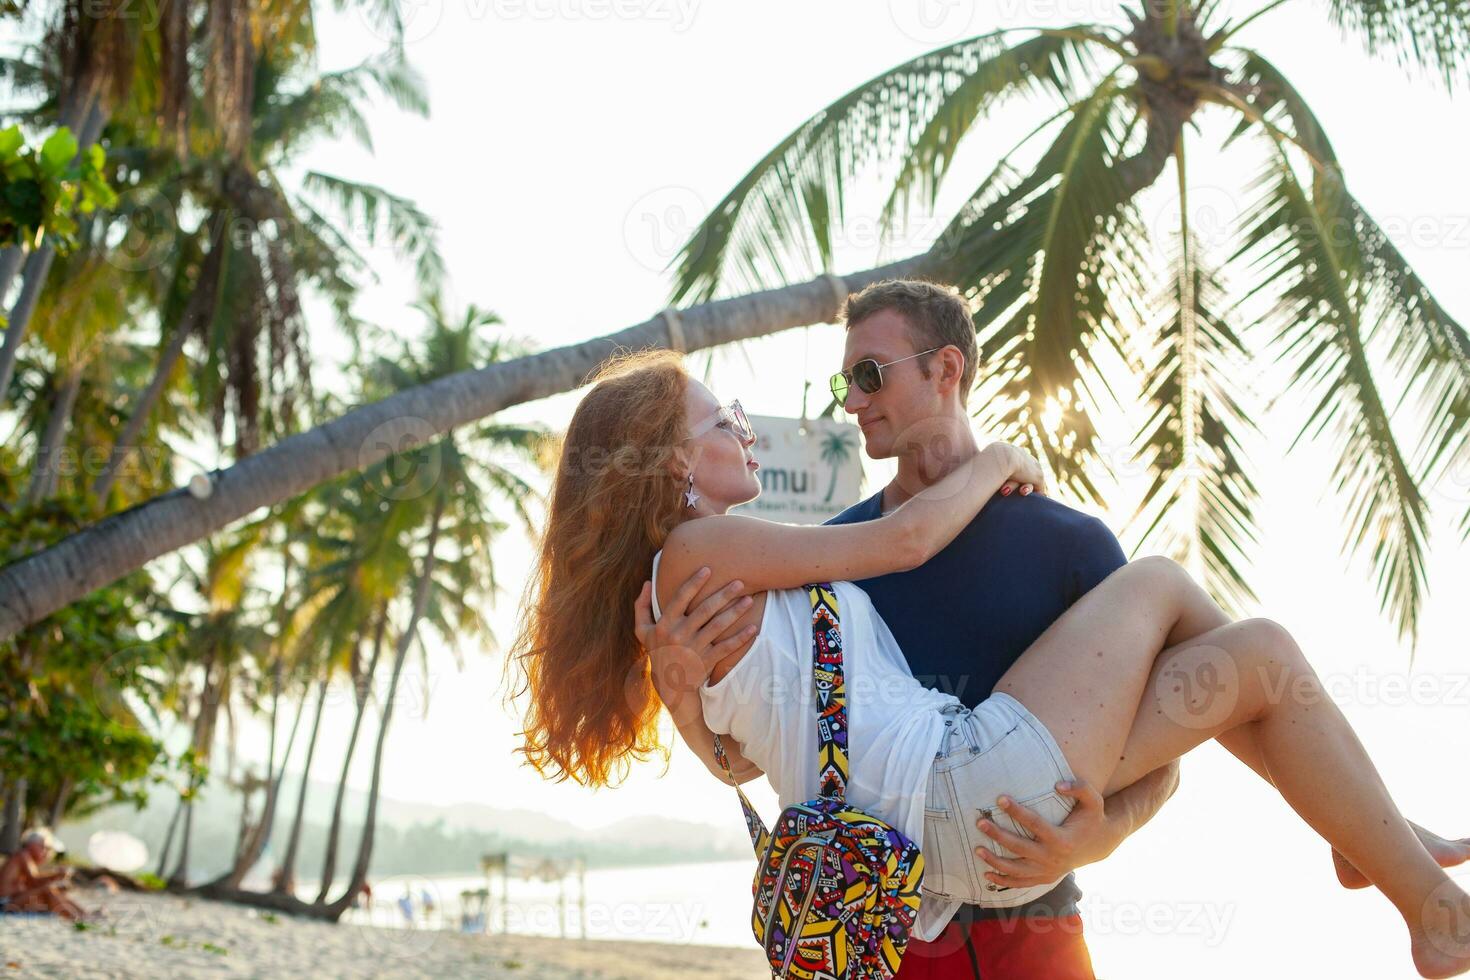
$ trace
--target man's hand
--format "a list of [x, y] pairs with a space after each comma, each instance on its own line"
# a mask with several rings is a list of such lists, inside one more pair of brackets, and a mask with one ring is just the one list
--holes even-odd
[[1000, 797], [999, 806], [1033, 836], [1035, 840], [1011, 832], [984, 818], [977, 820], [978, 828], [993, 840], [1016, 854], [1017, 858], [1002, 858], [981, 847], [976, 848], [976, 854], [994, 869], [983, 874], [987, 881], [1010, 887], [1025, 887], [1049, 883], [1085, 865], [1101, 861], [1112, 853], [1127, 835], [1106, 816], [1103, 797], [1084, 780], [1075, 780], [1071, 784], [1057, 783], [1058, 792], [1076, 799], [1076, 805], [1061, 825], [1051, 824], [1031, 809], [1018, 804], [1008, 796]]
[[703, 567], [682, 584], [662, 611], [656, 624], [652, 617], [651, 582], [645, 582], [635, 603], [635, 629], [638, 641], [650, 657], [652, 681], [659, 696], [678, 722], [689, 721], [678, 712], [702, 712], [698, 699], [687, 697], [706, 681], [718, 662], [736, 651], [756, 634], [758, 628], [753, 625], [731, 632], [731, 627], [750, 607], [753, 601], [749, 596], [738, 596], [743, 584], [737, 579], [710, 595], [691, 611], [687, 607], [711, 574], [708, 567]]

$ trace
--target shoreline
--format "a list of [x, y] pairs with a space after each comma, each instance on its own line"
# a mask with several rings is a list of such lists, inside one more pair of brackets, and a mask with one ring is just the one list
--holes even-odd
[[343, 978], [476, 976], [489, 978], [670, 980], [694, 975], [722, 980], [769, 977], [770, 971], [753, 941], [748, 949], [627, 939], [569, 939], [516, 934], [482, 934], [328, 923], [269, 913], [207, 899], [163, 893], [108, 893], [99, 889], [72, 889], [73, 898], [88, 911], [102, 909], [104, 914], [80, 930], [56, 917], [4, 916], [0, 966], [16, 976], [64, 978], [81, 976], [127, 980], [145, 977], [274, 977], [291, 974]]

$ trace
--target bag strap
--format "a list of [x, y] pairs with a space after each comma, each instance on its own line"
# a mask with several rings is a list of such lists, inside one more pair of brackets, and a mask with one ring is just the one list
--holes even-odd
[[[806, 586], [812, 610], [813, 679], [818, 715], [818, 756], [819, 796], [844, 798], [848, 773], [846, 696], [842, 660], [842, 645], [837, 597], [830, 582]], [[757, 858], [764, 854], [769, 837], [769, 831], [735, 779], [723, 747], [721, 735], [715, 734], [714, 739], [716, 758], [736, 789], [739, 796], [748, 830]]]
[[848, 754], [848, 724], [843, 662], [843, 649], [836, 593], [830, 582], [807, 586], [812, 612], [813, 671], [818, 717], [818, 762], [819, 796], [844, 799], [849, 770]]
[[758, 813], [754, 808], [735, 779], [722, 745], [721, 735], [715, 734], [714, 739], [716, 757], [737, 790], [752, 844], [758, 858], [764, 854], [769, 838], [769, 832]]

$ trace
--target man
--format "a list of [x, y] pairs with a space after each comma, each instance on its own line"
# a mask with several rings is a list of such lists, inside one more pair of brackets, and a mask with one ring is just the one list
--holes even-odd
[[62, 888], [70, 879], [73, 868], [44, 873], [40, 870], [50, 859], [53, 853], [62, 853], [65, 849], [47, 828], [36, 828], [25, 835], [17, 851], [0, 864], [0, 912], [51, 912], [75, 922], [83, 918], [83, 911], [62, 893]]
[[[950, 545], [919, 569], [858, 582], [892, 631], [919, 681], [953, 694], [971, 708], [988, 696], [996, 681], [1054, 619], [1128, 559], [1104, 523], [1038, 493], [995, 496]], [[834, 518], [831, 523], [875, 520], [979, 452], [965, 404], [975, 377], [977, 352], [973, 322], [966, 303], [955, 289], [912, 279], [876, 283], [847, 300], [843, 407], [861, 426], [866, 454], [873, 458], [898, 458], [897, 477], [877, 493]], [[1004, 861], [977, 847], [977, 861], [991, 857], [985, 879], [1000, 888], [1034, 885], [1066, 876], [1051, 892], [1024, 906], [1000, 911], [965, 905], [938, 938], [929, 943], [910, 940], [898, 980], [962, 977], [1062, 980], [1094, 977], [1076, 903], [1081, 894], [1070, 871], [1103, 858], [1155, 814], [1177, 785], [1177, 762], [1105, 799], [1083, 781], [1057, 789], [1078, 803], [1060, 828], [1011, 803], [1005, 810], [1034, 840], [980, 820], [976, 826], [1018, 856]], [[678, 604], [653, 624], [645, 591], [636, 608], [640, 639], [648, 650], [684, 648], [711, 665], [742, 638], [721, 634], [722, 607], [735, 596], [724, 589], [686, 615]]]

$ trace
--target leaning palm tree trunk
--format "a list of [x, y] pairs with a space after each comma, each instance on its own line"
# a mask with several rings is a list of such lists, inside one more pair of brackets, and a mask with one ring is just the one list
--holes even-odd
[[394, 662], [387, 694], [383, 704], [380, 725], [376, 743], [366, 812], [353, 871], [345, 892], [328, 906], [332, 918], [338, 918], [353, 902], [365, 883], [372, 853], [383, 756], [398, 686], [408, 652], [414, 641], [419, 623], [427, 606], [432, 587], [432, 579], [435, 563], [435, 552], [445, 505], [445, 496], [441, 492], [436, 500], [424, 557], [416, 585], [409, 621], [397, 640]]
[[510, 407], [576, 388], [600, 362], [619, 348], [678, 347], [691, 352], [834, 319], [845, 295], [885, 278], [944, 273], [943, 255], [933, 252], [843, 277], [833, 276], [688, 307], [670, 320], [662, 315], [612, 334], [441, 378], [353, 410], [328, 423], [282, 441], [214, 474], [212, 493], [200, 500], [180, 488], [104, 519], [42, 551], [0, 569], [0, 639], [4, 639], [62, 607], [176, 549], [199, 540], [258, 509], [288, 499], [344, 473], [365, 468], [395, 452], [405, 452], [455, 428]]

